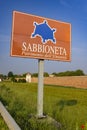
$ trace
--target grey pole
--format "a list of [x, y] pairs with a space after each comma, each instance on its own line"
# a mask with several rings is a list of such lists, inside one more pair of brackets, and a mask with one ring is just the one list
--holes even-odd
[[38, 118], [44, 117], [43, 116], [43, 78], [44, 64], [44, 60], [43, 59], [39, 59], [38, 62], [38, 91], [37, 104], [37, 114]]

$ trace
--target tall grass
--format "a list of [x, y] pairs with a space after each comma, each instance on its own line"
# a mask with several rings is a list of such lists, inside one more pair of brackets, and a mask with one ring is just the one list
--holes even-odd
[[7, 126], [1, 116], [0, 117], [0, 130], [9, 130]]
[[38, 120], [33, 116], [37, 114], [37, 84], [19, 83], [3, 82], [5, 83], [0, 83], [0, 99], [4, 104], [16, 121], [20, 126], [22, 130], [64, 130], [76, 130], [77, 126], [79, 130], [83, 129], [80, 127], [87, 122], [87, 90], [85, 89], [66, 88], [65, 87], [50, 85], [45, 85], [44, 88], [44, 114], [45, 114], [52, 117], [53, 118], [57, 121], [61, 123], [62, 127], [61, 128], [57, 128], [54, 124], [50, 124], [50, 123], [46, 121], [42, 121]]

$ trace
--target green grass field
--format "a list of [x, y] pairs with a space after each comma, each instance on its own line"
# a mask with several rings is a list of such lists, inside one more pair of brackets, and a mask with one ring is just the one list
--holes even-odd
[[[60, 128], [55, 128], [57, 127], [53, 124], [51, 124], [48, 122], [38, 121], [37, 119], [33, 118], [31, 118], [32, 116], [37, 114], [37, 84], [33, 83], [27, 84], [29, 83], [17, 83], [7, 82], [4, 82], [0, 83], [0, 99], [6, 107], [16, 121], [18, 123], [22, 130], [64, 130], [82, 130], [81, 126], [83, 125], [85, 126], [84, 130], [87, 130], [86, 128], [87, 118], [87, 90], [85, 89], [79, 89], [67, 87], [58, 86], [48, 85], [44, 85], [44, 114], [45, 114], [52, 117], [53, 118], [57, 121], [61, 123], [62, 127]], [[1, 130], [1, 126], [0, 125], [0, 130]]]
[[0, 115], [0, 130], [9, 130], [2, 117]]

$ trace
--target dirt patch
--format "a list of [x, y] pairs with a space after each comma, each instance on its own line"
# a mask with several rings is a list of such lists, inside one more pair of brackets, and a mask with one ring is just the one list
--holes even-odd
[[[45, 77], [44, 80], [44, 84], [51, 84], [55, 85], [68, 86], [80, 88], [87, 88], [87, 76], [71, 76], [67, 77]], [[32, 78], [32, 82], [38, 82], [38, 78]]]

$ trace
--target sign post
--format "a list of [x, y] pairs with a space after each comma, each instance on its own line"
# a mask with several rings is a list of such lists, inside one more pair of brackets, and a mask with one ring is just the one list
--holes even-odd
[[44, 64], [44, 60], [52, 60], [65, 61], [70, 62], [71, 60], [71, 24], [69, 23], [62, 22], [46, 18], [33, 15], [20, 12], [16, 11], [14, 11], [13, 14], [12, 32], [11, 43], [11, 48], [10, 55], [14, 57], [33, 58], [38, 59], [38, 85], [37, 104], [37, 116], [40, 117], [44, 117], [43, 112], [43, 74]]
[[39, 118], [43, 117], [43, 79], [44, 65], [44, 60], [43, 59], [39, 59], [38, 62], [38, 91], [37, 104], [37, 117]]

